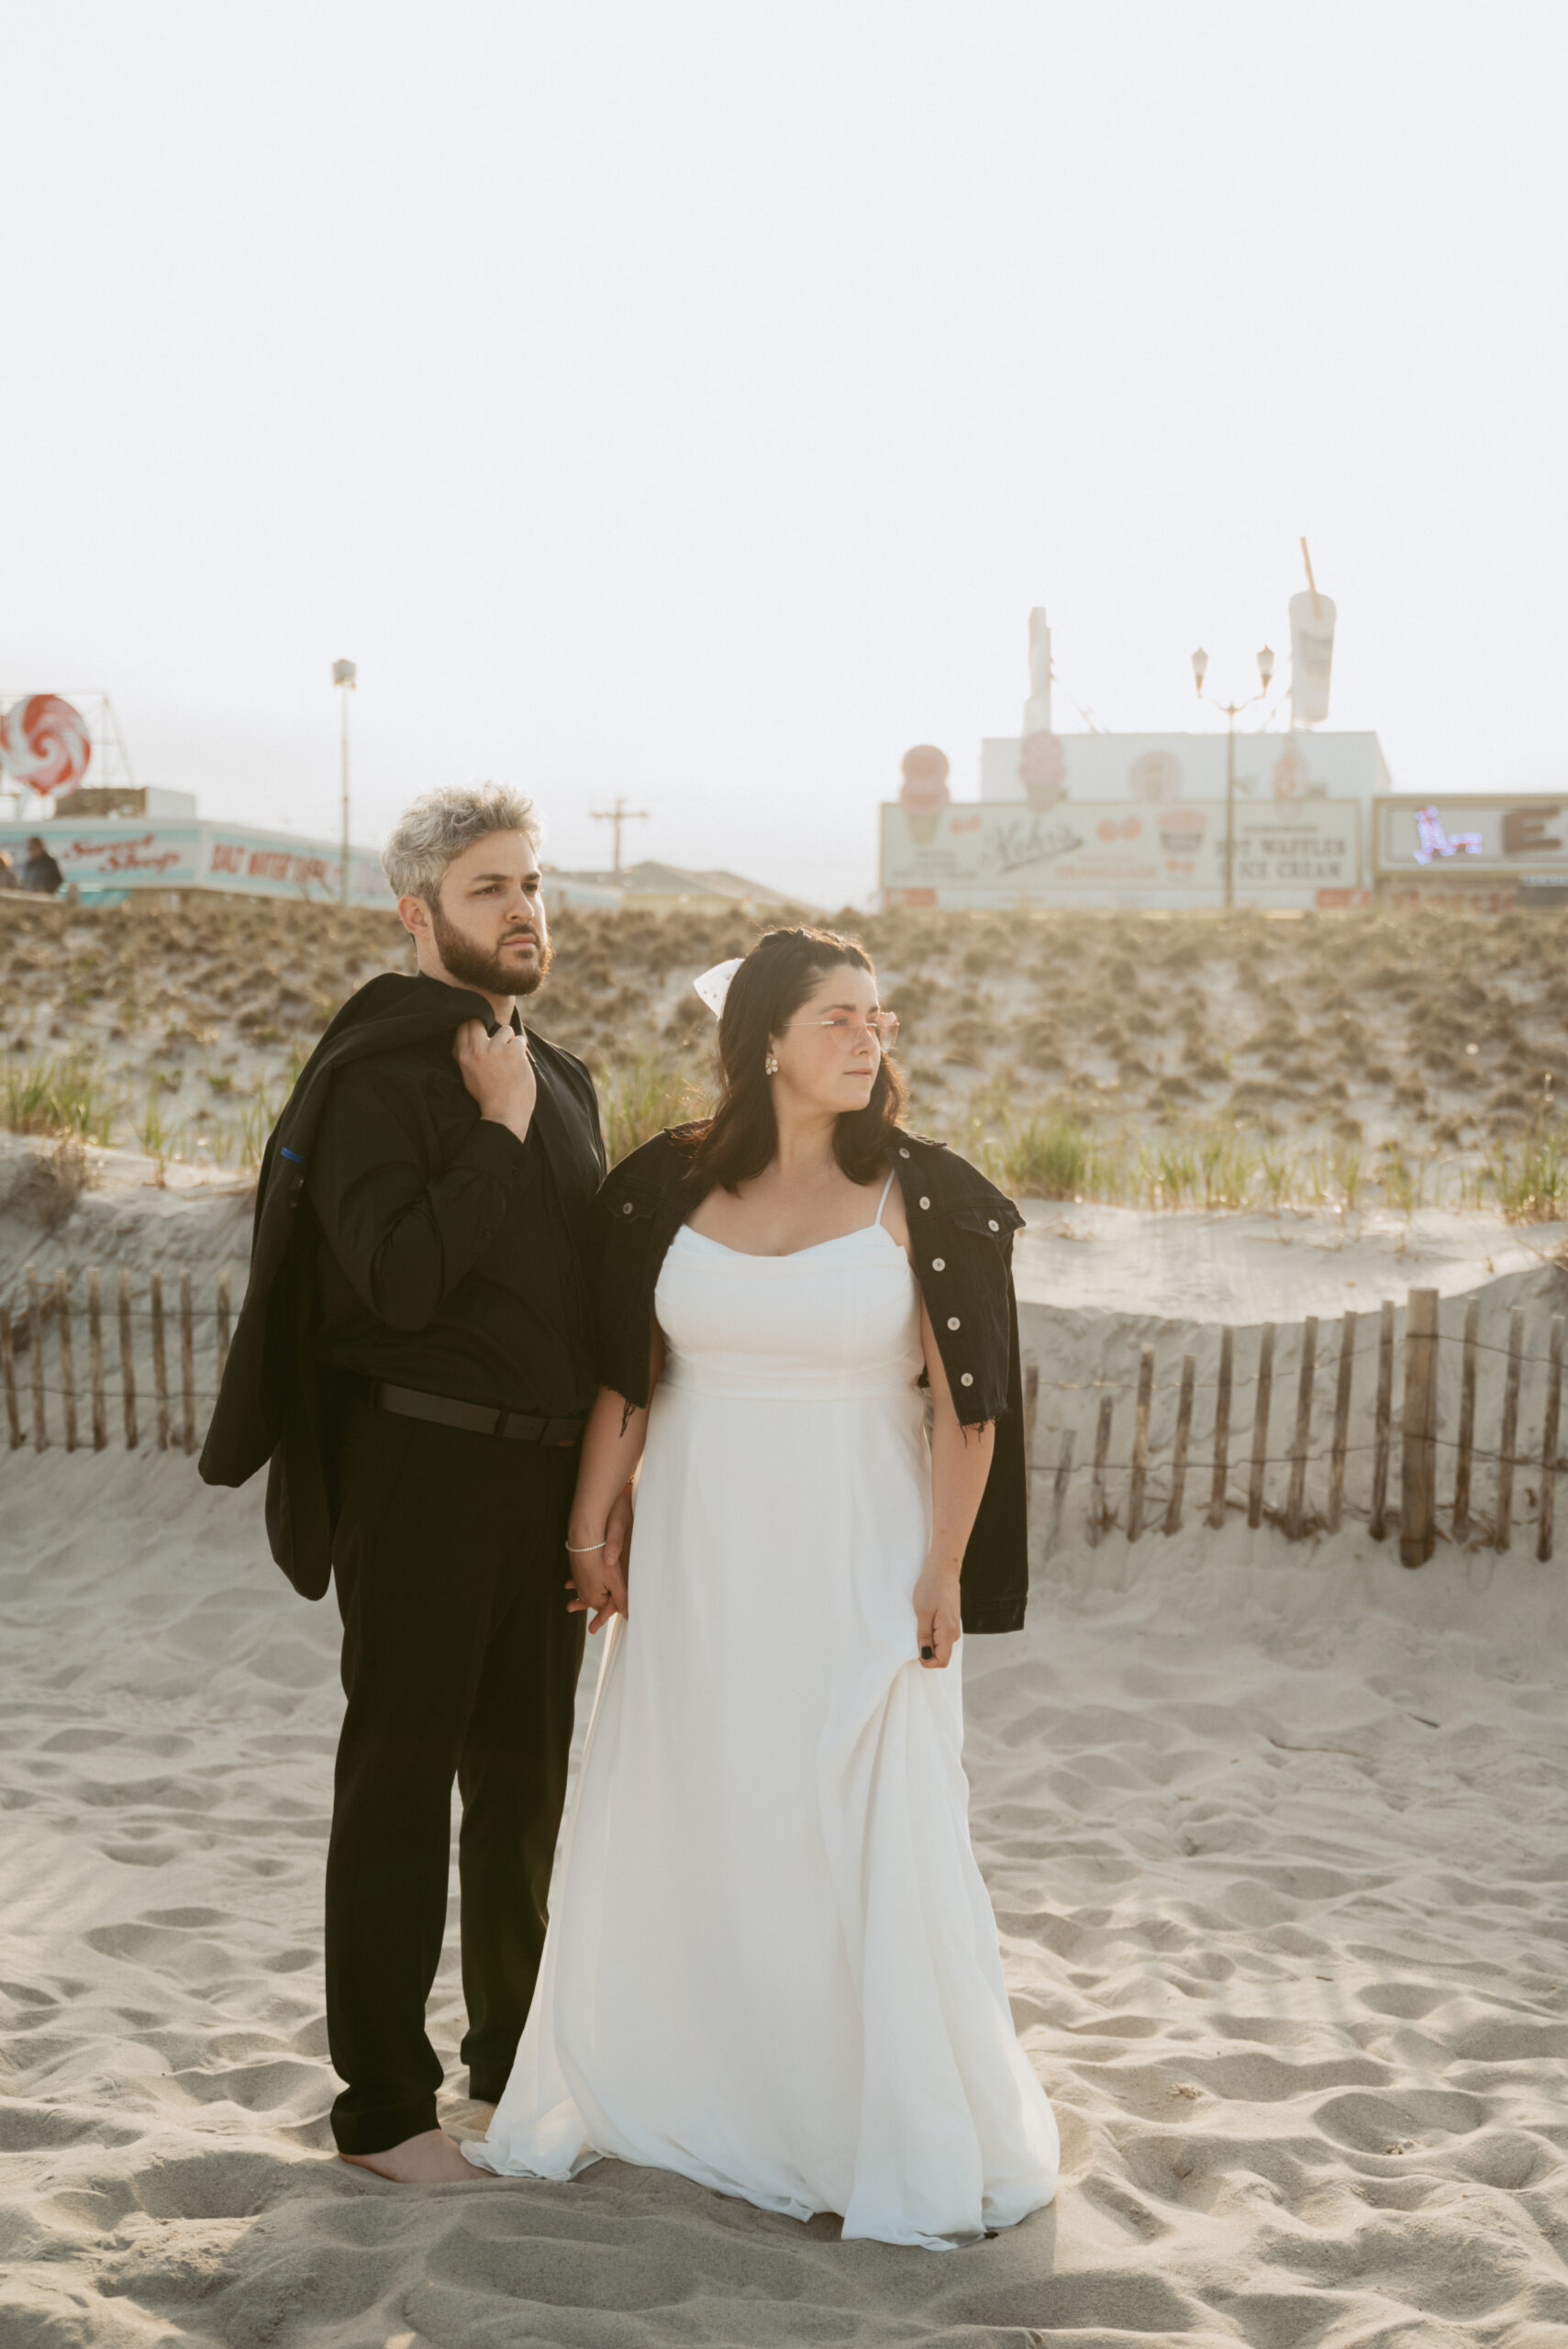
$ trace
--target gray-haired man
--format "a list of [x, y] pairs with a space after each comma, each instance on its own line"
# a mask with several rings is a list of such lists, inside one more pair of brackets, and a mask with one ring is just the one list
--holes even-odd
[[[345, 1698], [326, 1891], [328, 2047], [345, 2087], [332, 2111], [343, 2157], [407, 2182], [473, 2175], [435, 2120], [441, 2070], [423, 2021], [446, 1924], [451, 1783], [460, 1785], [462, 1968], [471, 2094], [493, 2101], [505, 2086], [533, 1990], [565, 1781], [583, 1624], [567, 1605], [564, 1536], [583, 1418], [595, 1393], [587, 1258], [604, 1155], [592, 1079], [575, 1058], [523, 1030], [516, 1004], [543, 979], [550, 955], [531, 802], [491, 785], [434, 793], [406, 813], [383, 856], [420, 974], [375, 979], [339, 1013], [281, 1119], [264, 1165], [250, 1291], [202, 1468], [212, 1481], [235, 1482], [270, 1453], [269, 1523], [275, 1554], [301, 1588], [320, 1595], [328, 1544], [342, 1620]], [[280, 1398], [277, 1364], [309, 1364]]]

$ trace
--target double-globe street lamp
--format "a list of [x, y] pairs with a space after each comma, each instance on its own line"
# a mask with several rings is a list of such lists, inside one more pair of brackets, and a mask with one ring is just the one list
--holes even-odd
[[1197, 695], [1228, 715], [1228, 730], [1223, 905], [1228, 911], [1234, 906], [1234, 800], [1235, 787], [1234, 746], [1235, 719], [1242, 712], [1268, 696], [1274, 669], [1274, 655], [1266, 644], [1256, 655], [1262, 690], [1245, 702], [1222, 704], [1204, 692], [1209, 656], [1200, 646], [1191, 657]]

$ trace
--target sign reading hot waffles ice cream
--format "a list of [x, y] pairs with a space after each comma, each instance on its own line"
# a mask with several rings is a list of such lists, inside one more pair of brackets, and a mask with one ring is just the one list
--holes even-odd
[[[984, 801], [949, 804], [928, 837], [916, 834], [902, 806], [882, 808], [882, 884], [888, 902], [972, 907], [1027, 904], [1218, 902], [1224, 881], [1225, 807], [1222, 801], [1059, 803], [1050, 809]], [[1293, 806], [1238, 806], [1235, 815], [1235, 890], [1240, 902], [1311, 905], [1318, 892], [1354, 889], [1360, 882], [1359, 811], [1354, 802], [1318, 800]]]

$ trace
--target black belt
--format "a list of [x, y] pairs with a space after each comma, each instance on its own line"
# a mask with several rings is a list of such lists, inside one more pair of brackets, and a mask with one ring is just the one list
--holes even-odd
[[495, 1437], [557, 1446], [571, 1445], [581, 1438], [586, 1421], [583, 1419], [546, 1419], [511, 1412], [500, 1408], [481, 1406], [380, 1382], [373, 1390], [374, 1407], [395, 1414]]

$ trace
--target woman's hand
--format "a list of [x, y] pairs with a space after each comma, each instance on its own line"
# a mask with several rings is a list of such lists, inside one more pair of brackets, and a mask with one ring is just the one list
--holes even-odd
[[913, 1595], [918, 1652], [923, 1669], [945, 1669], [961, 1635], [961, 1595], [959, 1568], [927, 1557]]
[[619, 1569], [624, 1586], [629, 1575], [629, 1553], [633, 1522], [632, 1485], [628, 1482], [612, 1504], [605, 1529], [606, 1536], [605, 1564], [612, 1570]]
[[576, 1554], [568, 1553], [572, 1577], [566, 1587], [573, 1594], [568, 1600], [568, 1612], [590, 1611], [589, 1631], [595, 1634], [615, 1614], [628, 1614], [628, 1597], [624, 1569], [606, 1565], [604, 1550], [584, 1548]]
[[589, 1633], [595, 1633], [616, 1614], [628, 1616], [628, 1589], [632, 1509], [629, 1485], [612, 1505], [603, 1535], [595, 1535], [590, 1529], [573, 1526], [568, 1534], [569, 1593], [568, 1612], [591, 1611]]

